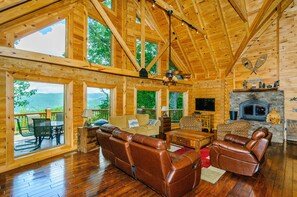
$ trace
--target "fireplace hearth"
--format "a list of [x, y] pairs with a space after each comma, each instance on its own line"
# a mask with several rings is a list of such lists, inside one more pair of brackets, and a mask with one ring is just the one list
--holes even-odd
[[[245, 92], [235, 91], [230, 93], [230, 111], [237, 111], [238, 115], [237, 119], [244, 119], [250, 122], [251, 128], [249, 132], [249, 136], [251, 136], [252, 132], [256, 129], [261, 126], [268, 128], [271, 133], [272, 131], [273, 135], [272, 141], [274, 142], [283, 143], [284, 137], [284, 95], [283, 91], [279, 90], [273, 90], [271, 91], [256, 92], [252, 92], [244, 91]], [[266, 122], [266, 117], [274, 107], [281, 117], [281, 124], [272, 124]]]

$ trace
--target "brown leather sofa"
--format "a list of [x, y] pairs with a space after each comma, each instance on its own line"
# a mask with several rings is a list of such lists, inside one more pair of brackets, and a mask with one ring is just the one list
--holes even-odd
[[178, 155], [167, 151], [165, 141], [159, 139], [146, 136], [139, 134], [135, 134], [132, 138], [132, 142], [130, 143], [130, 147], [132, 158], [134, 162], [135, 177], [146, 184], [157, 192], [163, 195], [168, 196], [181, 196], [186, 193], [190, 191], [199, 184], [200, 180], [201, 172], [201, 163], [200, 156], [197, 152], [193, 151], [189, 151], [182, 155]]
[[248, 176], [252, 176], [258, 171], [260, 164], [264, 159], [264, 156], [270, 141], [272, 137], [272, 133], [268, 131], [268, 128], [260, 127], [253, 132], [251, 139], [244, 137], [232, 134], [227, 134], [224, 139], [224, 141], [219, 140], [215, 140], [212, 145], [210, 149], [210, 161], [212, 166], [226, 170], [235, 173]]
[[132, 176], [134, 176], [133, 171], [133, 166], [134, 164], [131, 155], [129, 143], [131, 141], [133, 134], [123, 131], [122, 131], [118, 129], [114, 129], [112, 133], [112, 136], [109, 138], [113, 154], [114, 154], [115, 158], [115, 165], [126, 173]]
[[97, 140], [102, 150], [102, 153], [105, 158], [109, 160], [114, 164], [115, 162], [115, 157], [113, 152], [111, 146], [109, 138], [111, 137], [112, 133], [115, 129], [119, 129], [117, 127], [109, 124], [104, 124], [104, 125], [99, 127], [99, 128], [96, 132], [97, 136]]

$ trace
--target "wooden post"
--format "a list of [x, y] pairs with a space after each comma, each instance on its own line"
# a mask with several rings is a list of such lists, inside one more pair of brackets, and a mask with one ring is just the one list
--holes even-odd
[[51, 117], [52, 113], [50, 108], [46, 108], [48, 109], [45, 109], [46, 114], [46, 118], [50, 118], [51, 120]]

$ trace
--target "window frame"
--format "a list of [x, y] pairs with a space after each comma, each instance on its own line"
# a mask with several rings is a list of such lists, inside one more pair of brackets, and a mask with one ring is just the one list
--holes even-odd
[[16, 129], [15, 127], [14, 118], [7, 119], [7, 131], [6, 137], [9, 142], [13, 142], [7, 144], [7, 164], [14, 166], [15, 165], [21, 165], [24, 160], [26, 164], [28, 162], [30, 163], [38, 161], [42, 158], [47, 158], [75, 149], [74, 144], [73, 121], [72, 123], [73, 117], [73, 81], [64, 79], [58, 79], [54, 77], [44, 77], [40, 78], [40, 76], [28, 75], [18, 73], [14, 74], [10, 73], [7, 73], [6, 84], [6, 88], [10, 90], [6, 92], [8, 97], [6, 101], [7, 105], [7, 113], [10, 117], [14, 117], [14, 99], [8, 99], [13, 98], [14, 92], [14, 88], [8, 88], [10, 87], [14, 87], [14, 80], [20, 80], [36, 82], [49, 83], [59, 84], [64, 85], [64, 144], [50, 148], [38, 150], [31, 153], [21, 155], [18, 157], [14, 156], [14, 132], [10, 132]]
[[[115, 38], [112, 32], [108, 26], [106, 25], [104, 21], [102, 21], [97, 17], [90, 14], [86, 17], [86, 34], [85, 34], [87, 39], [86, 40], [86, 50], [85, 48], [86, 54], [86, 61], [90, 63], [95, 64], [106, 67], [114, 67], [114, 63], [115, 61], [113, 56], [114, 52], [115, 44]], [[89, 30], [88, 25], [89, 27], [88, 19], [90, 18], [94, 20], [100, 24], [104, 26], [110, 30], [110, 54], [110, 65], [96, 64], [98, 63], [89, 62], [88, 57], [88, 32]]]
[[134, 88], [134, 100], [135, 106], [134, 104], [135, 110], [134, 108], [134, 113], [137, 114], [137, 91], [152, 91], [156, 92], [156, 119], [161, 116], [161, 89], [159, 88], [142, 87], [136, 87], [138, 88]]
[[[169, 106], [170, 96], [169, 98], [170, 92], [176, 92], [183, 93], [183, 116], [187, 116], [188, 114], [188, 112], [189, 106], [185, 104], [188, 103], [189, 103], [189, 90], [184, 91], [184, 90], [169, 89], [168, 92], [167, 97], [168, 95], [167, 99], [168, 97], [167, 101], [168, 99], [168, 108], [169, 110]], [[171, 124], [175, 125], [179, 124], [179, 122], [177, 123], [173, 123]]]

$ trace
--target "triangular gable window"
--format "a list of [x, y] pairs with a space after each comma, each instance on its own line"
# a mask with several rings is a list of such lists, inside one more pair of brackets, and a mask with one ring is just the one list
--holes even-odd
[[20, 49], [35, 52], [47, 54], [61, 57], [65, 57], [66, 55], [66, 46], [65, 48], [66, 42], [65, 40], [66, 36], [66, 27], [65, 23], [66, 23], [65, 19], [40, 30], [31, 34], [20, 39], [15, 41], [14, 46], [16, 49]]

